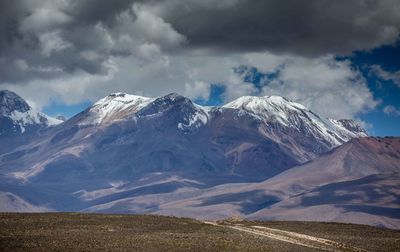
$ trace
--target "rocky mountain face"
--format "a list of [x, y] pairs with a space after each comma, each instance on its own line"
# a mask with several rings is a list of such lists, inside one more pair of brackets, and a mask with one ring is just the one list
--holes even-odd
[[[2, 90], [0, 93], [0, 139], [2, 143], [0, 145], [0, 154], [11, 150], [15, 147], [24, 143], [39, 131], [54, 125], [61, 123], [61, 121], [34, 110], [26, 101], [16, 94], [7, 90]], [[22, 138], [21, 135], [25, 135]]]
[[[340, 159], [338, 154], [328, 157], [354, 143], [353, 138], [367, 137], [366, 132], [352, 120], [339, 120], [323, 118], [301, 105], [277, 96], [255, 97], [242, 97], [221, 107], [206, 107], [195, 104], [188, 98], [175, 94], [154, 98], [144, 97], [122, 93], [113, 93], [97, 102], [89, 108], [63, 123], [40, 132], [40, 137], [33, 138], [28, 142], [9, 152], [0, 155], [0, 190], [9, 202], [10, 194], [21, 203], [14, 209], [49, 209], [59, 211], [83, 211], [169, 214], [202, 218], [220, 218], [238, 214], [249, 217], [264, 218], [261, 211], [286, 200], [296, 193], [305, 193], [327, 184], [353, 180], [390, 171], [398, 166], [397, 148], [386, 157], [391, 157], [391, 164], [372, 174], [364, 161], [376, 168], [382, 162], [387, 162], [381, 151], [372, 148], [369, 153], [362, 150], [363, 143], [359, 144], [359, 151], [347, 158]], [[273, 192], [267, 190], [275, 180], [288, 175], [279, 184], [282, 188]], [[304, 178], [305, 182], [287, 179], [290, 177]], [[336, 169], [333, 165], [347, 164]], [[313, 164], [315, 168], [301, 168]]]

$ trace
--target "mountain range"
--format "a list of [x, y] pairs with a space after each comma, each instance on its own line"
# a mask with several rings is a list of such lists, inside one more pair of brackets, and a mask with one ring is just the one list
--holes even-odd
[[152, 213], [210, 219], [217, 219], [237, 215], [252, 219], [285, 219], [354, 222], [400, 228], [399, 201], [400, 143], [399, 138], [380, 138], [368, 137], [367, 132], [352, 120], [323, 118], [302, 105], [278, 96], [252, 97], [241, 97], [223, 106], [215, 107], [200, 106], [183, 96], [174, 93], [155, 98], [151, 98], [121, 93], [110, 94], [75, 116], [64, 122], [34, 111], [21, 97], [9, 91], [0, 91], [1, 130], [0, 139], [0, 211], [74, 211], [140, 213]]

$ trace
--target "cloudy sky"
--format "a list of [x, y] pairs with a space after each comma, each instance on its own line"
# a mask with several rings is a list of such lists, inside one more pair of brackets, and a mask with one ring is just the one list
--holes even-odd
[[243, 95], [281, 95], [305, 105], [323, 116], [335, 118], [352, 118], [361, 122], [373, 135], [400, 135], [400, 0], [352, 0], [342, 1], [320, 0], [201, 0], [113, 0], [0, 0], [0, 89], [13, 90], [28, 100], [31, 105], [51, 115], [64, 115], [69, 117], [110, 93], [119, 91], [152, 97], [177, 92], [205, 105], [219, 105]]

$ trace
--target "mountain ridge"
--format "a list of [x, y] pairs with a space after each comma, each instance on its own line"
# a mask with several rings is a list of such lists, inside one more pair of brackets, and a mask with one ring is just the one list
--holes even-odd
[[[322, 119], [311, 110], [298, 103], [293, 102], [284, 97], [276, 96], [244, 96], [237, 99], [224, 105], [218, 106], [202, 106], [194, 103], [187, 98], [176, 93], [171, 93], [164, 96], [153, 98], [128, 94], [122, 92], [112, 93], [96, 102], [89, 109], [94, 115], [99, 117], [100, 122], [95, 120], [91, 123], [98, 124], [103, 120], [108, 118], [110, 122], [113, 119], [120, 119], [128, 114], [140, 113], [140, 110], [154, 102], [173, 97], [172, 101], [179, 97], [186, 99], [205, 115], [208, 116], [211, 111], [226, 109], [236, 109], [248, 112], [258, 119], [266, 121], [276, 121], [287, 127], [289, 123], [296, 124], [296, 121], [289, 122], [285, 112], [297, 110], [305, 115], [305, 118], [311, 120], [322, 120], [323, 127], [319, 128], [325, 135], [329, 137], [332, 144], [337, 145], [354, 137], [363, 137], [368, 136], [367, 132], [352, 119], [338, 119], [326, 118]], [[341, 131], [341, 133], [336, 132], [333, 134], [329, 131], [333, 129], [337, 131]], [[319, 122], [312, 126], [318, 127], [321, 123]], [[87, 123], [90, 124], [90, 119]]]
[[[249, 178], [260, 179], [270, 177], [291, 167], [310, 160], [353, 137], [365, 135], [365, 131], [350, 132], [341, 126], [335, 131], [334, 124], [327, 125], [328, 120], [323, 120], [305, 107], [281, 97], [242, 97], [230, 104], [237, 104], [243, 99], [250, 99], [254, 101], [263, 101], [264, 110], [249, 113], [242, 109], [229, 105], [218, 107], [204, 107], [193, 103], [190, 99], [175, 93], [155, 98], [150, 98], [122, 93], [111, 94], [103, 98], [84, 111], [55, 127], [43, 132], [40, 138], [15, 152], [3, 157], [0, 166], [9, 171], [6, 175], [24, 180], [42, 173], [52, 163], [61, 163], [77, 162], [88, 171], [96, 167], [103, 167], [113, 173], [118, 173], [118, 169], [111, 171], [109, 167], [117, 165], [134, 176], [143, 172], [164, 171], [182, 171], [188, 169], [201, 174], [210, 172], [242, 180]], [[274, 112], [287, 113], [286, 122], [283, 123], [275, 118], [270, 119], [271, 106], [276, 107]], [[12, 171], [8, 168], [12, 165], [19, 169]], [[115, 157], [120, 161], [114, 162]]]

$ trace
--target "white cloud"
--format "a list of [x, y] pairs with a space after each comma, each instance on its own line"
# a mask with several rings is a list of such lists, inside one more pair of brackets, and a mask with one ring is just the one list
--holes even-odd
[[400, 71], [392, 72], [387, 71], [382, 68], [381, 66], [377, 65], [372, 65], [371, 68], [371, 72], [380, 78], [387, 81], [391, 81], [400, 87]]
[[185, 83], [185, 89], [183, 93], [186, 96], [193, 99], [201, 99], [206, 101], [209, 99], [210, 93], [210, 83], [203, 82], [201, 81], [196, 81], [198, 82], [190, 83]]
[[392, 105], [387, 105], [389, 106], [385, 106], [383, 110], [384, 113], [391, 116], [400, 116], [400, 109], [399, 109]]
[[132, 27], [128, 28], [128, 32], [131, 32], [132, 36], [136, 36], [140, 33], [141, 38], [149, 42], [155, 43], [166, 49], [177, 47], [186, 41], [185, 37], [174, 30], [174, 29], [170, 24], [165, 22], [162, 18], [158, 17], [143, 6], [138, 4], [133, 4], [133, 10], [136, 16], [136, 20], [134, 21]]

